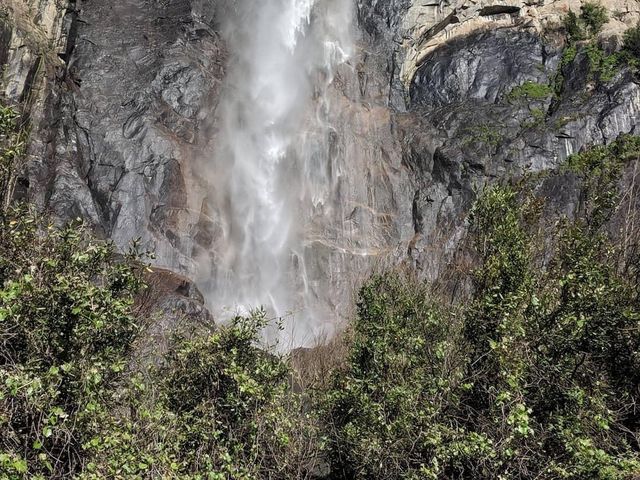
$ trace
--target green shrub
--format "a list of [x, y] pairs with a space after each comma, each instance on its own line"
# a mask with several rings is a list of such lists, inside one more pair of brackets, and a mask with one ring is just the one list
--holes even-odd
[[5, 136], [9, 134], [15, 130], [16, 126], [16, 121], [19, 117], [18, 112], [13, 108], [5, 106], [1, 106], [0, 109], [0, 135]]
[[163, 363], [132, 371], [130, 364], [135, 341], [146, 321], [134, 315], [134, 297], [142, 286], [138, 256], [134, 249], [123, 257], [117, 257], [112, 245], [94, 240], [82, 226], [75, 224], [61, 230], [49, 225], [28, 210], [15, 208], [0, 218], [0, 422], [0, 478], [10, 480], [26, 478], [129, 479], [161, 478], [172, 479], [306, 479], [319, 462], [320, 442], [315, 414], [304, 410], [301, 397], [291, 391], [292, 373], [285, 358], [257, 346], [261, 330], [266, 324], [264, 312], [245, 319], [240, 318], [208, 335], [175, 338]]
[[547, 84], [542, 84], [530, 81], [526, 81], [521, 85], [514, 87], [508, 96], [509, 99], [514, 100], [524, 99], [531, 100], [544, 100], [553, 94], [553, 88]]
[[[576, 42], [595, 36], [609, 20], [607, 9], [598, 3], [587, 2], [581, 7], [582, 12], [579, 18], [570, 10], [564, 20], [564, 26], [567, 33], [569, 44], [563, 53], [561, 65], [562, 70], [572, 63], [580, 50], [585, 52], [589, 62], [589, 79], [604, 83], [612, 81], [623, 65], [629, 65], [629, 55], [633, 47], [623, 49], [623, 52], [615, 52], [608, 55], [599, 45], [594, 37], [581, 50]], [[626, 33], [625, 38], [629, 38], [628, 44], [633, 45], [633, 28]]]
[[571, 64], [574, 60], [577, 55], [577, 47], [573, 44], [569, 46], [563, 51], [563, 53], [561, 61], [561, 67], [565, 67]]
[[585, 40], [590, 36], [594, 36], [598, 34], [609, 19], [607, 9], [599, 3], [591, 2], [586, 2], [581, 8], [581, 13], [579, 18], [574, 12], [570, 10], [564, 19], [564, 28], [571, 43]]
[[580, 18], [584, 23], [591, 34], [592, 35], [596, 35], [609, 20], [607, 9], [599, 3], [591, 2], [586, 2], [581, 8], [581, 13]]
[[250, 480], [257, 479], [288, 479], [307, 478], [317, 466], [320, 446], [314, 413], [303, 411], [301, 397], [291, 391], [291, 370], [283, 357], [271, 353], [257, 346], [261, 330], [266, 324], [264, 312], [258, 312], [249, 318], [238, 318], [209, 335], [192, 338], [176, 338], [166, 359], [161, 366], [151, 368], [146, 377], [133, 376], [123, 389], [118, 403], [124, 414], [119, 417], [105, 415], [99, 420], [102, 426], [99, 434], [85, 446], [90, 462], [80, 478], [87, 479], [115, 478], [127, 471], [127, 478], [224, 479]]
[[[425, 286], [410, 280], [402, 274], [393, 273], [374, 277], [365, 284], [359, 294], [357, 315], [352, 325], [353, 333], [347, 370], [336, 375], [333, 386], [327, 395], [325, 418], [330, 420], [327, 430], [331, 445], [333, 471], [340, 478], [362, 479], [369, 478], [439, 478], [446, 469], [461, 470], [466, 457], [473, 454], [491, 456], [491, 445], [480, 435], [469, 435], [459, 428], [453, 415], [460, 394], [465, 388], [463, 355], [457, 353], [459, 329], [454, 317], [440, 310], [429, 298]], [[457, 444], [457, 452], [446, 448], [452, 443]]]
[[574, 42], [584, 40], [586, 36], [577, 15], [572, 11], [570, 10], [567, 15], [564, 19], [564, 27], [567, 35], [571, 42]]
[[0, 457], [0, 478], [16, 478], [20, 471], [30, 478], [56, 478], [76, 472], [82, 467], [84, 456], [81, 445], [93, 435], [96, 412], [109, 408], [107, 399], [116, 394], [113, 385], [126, 365], [129, 348], [138, 328], [131, 312], [134, 294], [140, 286], [134, 252], [122, 262], [115, 261], [113, 248], [108, 244], [94, 241], [81, 226], [75, 225], [59, 230], [45, 223], [27, 209], [15, 208], [0, 217]]
[[637, 25], [625, 31], [623, 49], [637, 59], [640, 59], [640, 23]]
[[261, 331], [267, 324], [265, 312], [256, 312], [251, 318], [236, 318], [231, 326], [222, 328], [208, 337], [180, 343], [169, 356], [161, 373], [166, 408], [177, 416], [177, 432], [182, 432], [182, 439], [178, 447], [186, 472], [197, 473], [234, 471], [231, 477], [282, 479], [305, 478], [314, 467], [318, 454], [313, 414], [303, 412], [301, 398], [290, 390], [291, 369], [283, 357], [258, 347]]
[[619, 52], [608, 54], [595, 43], [591, 43], [585, 47], [585, 52], [589, 61], [589, 75], [591, 78], [605, 83], [611, 81], [619, 71], [624, 56]]
[[596, 146], [571, 156], [567, 160], [566, 167], [583, 177], [584, 203], [586, 214], [585, 220], [596, 229], [600, 228], [610, 217], [612, 211], [618, 203], [620, 194], [617, 183], [625, 162], [632, 158], [640, 156], [640, 137], [625, 135], [608, 145]]

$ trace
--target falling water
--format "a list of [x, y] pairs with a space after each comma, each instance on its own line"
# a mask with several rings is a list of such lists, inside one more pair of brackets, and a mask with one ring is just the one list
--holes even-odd
[[[328, 121], [331, 105], [326, 97], [337, 68], [347, 62], [352, 50], [350, 0], [235, 0], [227, 4], [223, 32], [230, 54], [225, 90], [217, 111], [218, 133], [213, 172], [214, 203], [221, 230], [215, 249], [211, 302], [218, 317], [227, 316], [264, 306], [271, 315], [284, 318], [292, 337], [308, 335], [307, 328], [320, 313], [310, 284], [305, 260], [309, 255], [309, 226], [311, 217], [325, 214], [324, 205], [330, 202], [335, 174], [332, 170], [329, 140], [332, 128]], [[305, 343], [299, 339], [289, 341]]]

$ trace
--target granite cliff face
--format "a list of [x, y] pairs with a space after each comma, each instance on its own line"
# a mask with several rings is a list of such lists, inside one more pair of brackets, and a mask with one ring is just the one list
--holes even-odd
[[[198, 193], [199, 182], [191, 167], [209, 142], [212, 122], [207, 120], [223, 74], [224, 52], [212, 25], [215, 9], [210, 2], [184, 1], [127, 1], [108, 4], [38, 0], [25, 4], [20, 0], [9, 0], [3, 6], [2, 37], [8, 39], [0, 47], [0, 63], [4, 64], [3, 94], [10, 103], [19, 104], [30, 119], [32, 131], [28, 155], [15, 195], [32, 201], [61, 221], [79, 217], [90, 223], [99, 235], [112, 239], [121, 249], [127, 249], [132, 239], [140, 238], [144, 248], [156, 252], [157, 264], [182, 273], [193, 272], [191, 254], [201, 237], [199, 226], [203, 193]], [[183, 295], [179, 292], [156, 303], [167, 319], [171, 310], [176, 312], [175, 321], [186, 311], [203, 319], [209, 318], [200, 295]]]
[[[531, 172], [555, 169], [567, 156], [588, 145], [610, 142], [622, 133], [634, 132], [640, 116], [640, 86], [631, 71], [623, 66], [602, 82], [592, 75], [589, 57], [583, 52], [568, 60], [561, 19], [570, 9], [579, 10], [580, 2], [472, 1], [429, 2], [406, 0], [359, 0], [355, 6], [357, 53], [339, 69], [327, 94], [331, 128], [327, 157], [337, 179], [332, 185], [332, 222], [322, 222], [320, 215], [309, 219], [314, 257], [307, 267], [316, 281], [311, 287], [342, 311], [349, 302], [351, 289], [373, 265], [408, 261], [427, 277], [435, 280], [454, 254], [465, 232], [465, 218], [478, 190], [486, 183]], [[124, 248], [131, 238], [141, 237], [144, 246], [156, 252], [156, 264], [195, 279], [203, 258], [216, 259], [211, 250], [219, 235], [210, 188], [202, 173], [217, 139], [216, 111], [227, 62], [227, 47], [218, 32], [222, 4], [212, 0], [121, 0], [106, 3], [77, 0], [64, 5], [53, 0], [3, 0], [0, 27], [0, 62], [3, 66], [2, 95], [31, 114], [32, 143], [16, 194], [30, 199], [62, 220], [79, 216], [90, 222], [100, 234]], [[634, 0], [606, 0], [612, 18], [597, 39], [605, 53], [620, 47], [620, 33], [640, 19], [640, 6]], [[571, 214], [580, 201], [569, 177], [553, 177], [540, 186], [563, 212]]]
[[211, 137], [211, 121], [207, 120], [214, 104], [223, 70], [224, 53], [212, 25], [214, 10], [210, 2], [180, 1], [125, 1], [109, 4], [79, 2], [69, 5], [68, 54], [58, 87], [46, 100], [47, 130], [38, 136], [44, 144], [42, 151], [34, 152], [28, 171], [29, 197], [61, 218], [79, 216], [91, 222], [99, 232], [124, 248], [132, 238], [141, 237], [143, 244], [157, 253], [158, 263], [181, 272], [189, 272], [192, 251], [199, 238], [198, 224], [203, 193], [198, 193], [199, 181], [192, 168]]
[[[562, 20], [569, 10], [579, 11], [580, 2], [404, 2], [359, 2], [359, 17], [365, 44], [379, 65], [381, 56], [386, 59], [387, 98], [392, 117], [391, 124], [400, 147], [393, 154], [400, 156], [404, 168], [408, 170], [409, 184], [413, 192], [411, 215], [414, 236], [408, 241], [408, 253], [414, 265], [433, 280], [450, 260], [464, 232], [464, 220], [478, 190], [486, 183], [534, 172], [556, 169], [568, 155], [590, 145], [610, 142], [622, 133], [633, 133], [639, 120], [640, 93], [637, 81], [625, 66], [605, 81], [596, 81], [585, 52], [563, 62], [566, 40], [560, 28]], [[603, 2], [612, 17], [596, 40], [609, 54], [621, 45], [620, 33], [639, 20], [638, 2]], [[539, 187], [552, 196], [558, 196], [557, 208], [570, 216], [579, 203], [571, 178], [554, 179], [547, 180], [561, 185]], [[374, 76], [382, 69], [364, 63], [365, 77]], [[537, 90], [530, 95], [526, 87]]]

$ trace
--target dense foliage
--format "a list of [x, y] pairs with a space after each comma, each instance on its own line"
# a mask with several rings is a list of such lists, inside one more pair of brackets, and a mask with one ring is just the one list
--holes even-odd
[[588, 80], [605, 84], [612, 81], [621, 70], [626, 69], [637, 73], [640, 63], [640, 25], [630, 28], [625, 32], [622, 48], [616, 51], [611, 51], [609, 47], [604, 47], [596, 36], [609, 20], [607, 9], [600, 4], [587, 2], [581, 8], [581, 15], [577, 16], [573, 11], [569, 11], [564, 20], [564, 29], [567, 39], [567, 46], [564, 51], [559, 72], [555, 82], [557, 90], [562, 88], [564, 75], [569, 69], [574, 68], [573, 62], [580, 52], [585, 54], [588, 61], [589, 71]]
[[[608, 10], [599, 3], [588, 2], [582, 5], [580, 16], [571, 10], [563, 17], [562, 28], [566, 42], [558, 68], [549, 83], [539, 83], [528, 81], [514, 87], [506, 96], [508, 101], [527, 104], [531, 115], [529, 119], [522, 122], [521, 126], [526, 129], [544, 127], [548, 114], [552, 114], [556, 107], [555, 103], [562, 98], [565, 85], [565, 78], [574, 78], [576, 71], [582, 71], [586, 67], [588, 71], [586, 79], [594, 89], [590, 91], [597, 91], [616, 79], [621, 72], [630, 72], [636, 75], [640, 68], [640, 25], [626, 30], [621, 48], [613, 48], [614, 44], [602, 42], [598, 35], [609, 20]], [[535, 103], [552, 99], [550, 107], [544, 109]], [[563, 124], [561, 119], [556, 125], [559, 129]]]
[[[640, 476], [640, 317], [638, 235], [633, 219], [634, 191], [619, 192], [621, 175], [640, 160], [640, 137], [624, 136], [607, 146], [597, 146], [572, 156], [556, 174], [578, 179], [581, 199], [574, 217], [549, 222], [544, 199], [535, 195], [538, 178], [484, 189], [471, 212], [469, 233], [476, 262], [469, 299], [458, 306], [443, 301], [412, 275], [396, 271], [375, 275], [360, 288], [354, 320], [340, 341], [345, 357], [316, 361], [331, 368], [295, 371], [290, 358], [260, 345], [261, 332], [268, 322], [263, 311], [212, 329], [185, 330], [173, 337], [162, 360], [140, 358], [139, 342], [156, 319], [137, 303], [144, 268], [135, 245], [127, 255], [116, 254], [111, 244], [98, 241], [79, 223], [57, 228], [29, 209], [13, 206], [0, 215], [0, 480], [60, 478], [87, 479], [375, 479], [632, 479]], [[15, 113], [5, 114], [5, 140], [17, 132]], [[342, 350], [318, 349], [304, 355], [328, 355]], [[524, 96], [535, 96], [538, 86], [524, 85]], [[620, 217], [621, 201], [631, 218]], [[622, 227], [625, 242], [615, 241]]]
[[607, 8], [596, 2], [586, 2], [581, 8], [581, 12], [580, 17], [570, 10], [564, 20], [564, 26], [571, 41], [580, 41], [595, 35], [599, 33], [603, 26], [608, 22], [609, 18]]
[[282, 358], [255, 346], [265, 321], [263, 312], [246, 319], [240, 319], [206, 336], [175, 338], [164, 363], [132, 367], [131, 354], [137, 335], [144, 333], [145, 319], [136, 317], [135, 296], [142, 286], [138, 256], [134, 249], [125, 257], [115, 256], [112, 245], [94, 240], [80, 224], [58, 229], [43, 222], [29, 210], [11, 210], [0, 219], [0, 469], [1, 479], [42, 478], [155, 478], [206, 479], [304, 478], [317, 462], [318, 439], [311, 414], [303, 412], [300, 397], [291, 391], [291, 371]]
[[98, 416], [109, 411], [109, 399], [117, 394], [114, 383], [126, 366], [129, 348], [137, 327], [131, 312], [134, 294], [140, 285], [135, 273], [136, 265], [133, 261], [115, 262], [111, 245], [92, 241], [84, 229], [75, 224], [60, 230], [39, 220], [33, 213], [24, 209], [10, 209], [0, 219], [0, 468], [3, 478], [32, 478], [57, 477], [79, 470], [83, 459], [83, 445], [96, 433]]
[[290, 369], [283, 359], [256, 346], [261, 329], [265, 324], [264, 314], [257, 312], [253, 317], [244, 319], [239, 318], [214, 333], [202, 337], [177, 339], [163, 364], [150, 367], [145, 375], [135, 375], [121, 390], [118, 404], [122, 410], [119, 415], [105, 415], [100, 419], [100, 433], [87, 444], [89, 463], [79, 478], [253, 479], [264, 478], [274, 479], [307, 478], [318, 459], [318, 440], [311, 414], [303, 412], [299, 397], [290, 390]]
[[640, 59], [640, 23], [637, 25], [629, 29], [625, 32], [624, 41], [624, 50], [637, 59]]
[[607, 8], [598, 3], [588, 2], [581, 6], [581, 13], [580, 18], [591, 35], [597, 34], [608, 21], [609, 19]]
[[332, 430], [331, 457], [337, 478], [523, 478], [614, 479], [635, 478], [640, 472], [639, 417], [636, 407], [640, 393], [640, 306], [636, 274], [637, 259], [629, 258], [621, 270], [618, 253], [604, 228], [618, 201], [617, 182], [624, 163], [640, 158], [640, 141], [628, 136], [607, 147], [598, 147], [571, 157], [566, 168], [583, 178], [584, 211], [575, 222], [564, 221], [556, 228], [557, 244], [548, 246], [549, 231], [541, 231], [540, 214], [543, 203], [532, 195], [522, 194], [525, 185], [492, 187], [483, 194], [473, 210], [471, 228], [481, 267], [474, 273], [475, 292], [468, 306], [445, 310], [419, 283], [395, 273], [375, 277], [361, 289], [347, 367], [337, 374], [326, 401]]

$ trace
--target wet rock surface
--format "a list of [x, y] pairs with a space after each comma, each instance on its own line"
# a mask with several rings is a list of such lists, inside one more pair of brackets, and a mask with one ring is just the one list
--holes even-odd
[[45, 144], [29, 164], [30, 198], [62, 220], [75, 217], [87, 218], [102, 236], [112, 239], [123, 249], [132, 238], [141, 237], [144, 247], [156, 252], [158, 264], [186, 274], [194, 273], [192, 251], [197, 240], [201, 201], [199, 177], [192, 172], [196, 159], [201, 158], [212, 135], [211, 111], [215, 106], [224, 66], [224, 52], [214, 28], [215, 10], [214, 3], [194, 0], [166, 1], [124, 0], [116, 2], [77, 2], [73, 7], [74, 17], [69, 30], [73, 32], [65, 70], [60, 73], [59, 88], [46, 100], [48, 131], [41, 133]]

